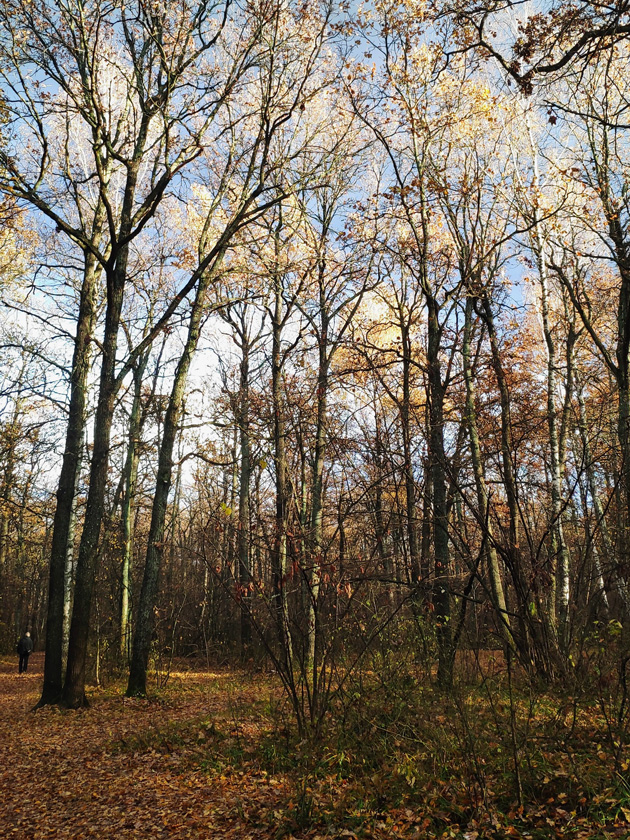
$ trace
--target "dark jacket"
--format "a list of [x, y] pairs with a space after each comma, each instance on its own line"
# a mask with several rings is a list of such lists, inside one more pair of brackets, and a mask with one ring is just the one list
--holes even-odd
[[21, 655], [26, 654], [30, 654], [33, 650], [33, 643], [31, 637], [23, 636], [20, 640], [17, 645], [17, 653]]

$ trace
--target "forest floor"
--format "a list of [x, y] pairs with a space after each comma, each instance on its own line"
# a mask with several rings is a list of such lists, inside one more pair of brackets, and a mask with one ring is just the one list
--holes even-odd
[[[90, 692], [91, 707], [76, 712], [49, 707], [33, 712], [42, 683], [43, 653], [32, 655], [27, 675], [17, 674], [17, 658], [0, 657], [0, 838], [19, 840], [153, 838], [209, 840], [258, 840], [346, 838], [460, 838], [464, 840], [517, 837], [534, 840], [561, 837], [588, 840], [630, 837], [630, 812], [618, 796], [619, 787], [599, 772], [598, 793], [575, 783], [575, 776], [550, 754], [539, 794], [522, 807], [492, 793], [501, 782], [480, 752], [476, 757], [477, 782], [462, 783], [457, 770], [420, 776], [408, 749], [400, 741], [396, 759], [370, 762], [365, 756], [383, 746], [378, 740], [357, 747], [357, 756], [330, 741], [314, 747], [295, 741], [277, 684], [268, 676], [226, 669], [173, 671], [167, 684], [150, 700], [126, 700], [120, 682]], [[435, 730], [441, 720], [437, 706], [429, 710], [428, 723]], [[440, 762], [443, 757], [422, 755], [416, 761]], [[591, 749], [602, 756], [602, 747], [591, 741]]]

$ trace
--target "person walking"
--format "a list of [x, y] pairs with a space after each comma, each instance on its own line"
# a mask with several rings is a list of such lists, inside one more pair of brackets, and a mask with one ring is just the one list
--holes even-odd
[[19, 655], [19, 674], [27, 672], [29, 655], [33, 650], [33, 643], [29, 632], [27, 631], [17, 644], [17, 652]]

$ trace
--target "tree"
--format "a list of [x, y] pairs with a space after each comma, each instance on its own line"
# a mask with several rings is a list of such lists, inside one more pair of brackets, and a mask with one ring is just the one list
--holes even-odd
[[425, 365], [427, 384], [428, 426], [432, 497], [432, 533], [434, 564], [433, 602], [439, 651], [438, 681], [446, 687], [451, 683], [454, 657], [451, 626], [451, 599], [449, 589], [449, 548], [444, 406], [450, 377], [450, 362], [444, 366], [444, 343], [459, 281], [452, 276], [449, 250], [443, 247], [432, 220], [432, 190], [442, 188], [433, 171], [433, 149], [448, 128], [450, 115], [446, 102], [450, 92], [445, 53], [439, 43], [429, 41], [424, 32], [425, 22], [404, 4], [386, 8], [372, 21], [368, 16], [363, 28], [364, 34], [381, 54], [382, 70], [378, 77], [361, 66], [362, 94], [359, 84], [351, 92], [355, 111], [381, 145], [390, 167], [390, 188], [382, 196], [391, 207], [390, 213], [403, 233], [398, 236], [398, 259], [401, 272], [408, 272], [422, 294], [426, 311], [426, 336]]
[[[109, 458], [109, 443], [116, 395], [127, 372], [224, 246], [221, 240], [167, 307], [153, 329], [120, 368], [117, 357], [119, 325], [135, 248], [152, 237], [150, 223], [169, 188], [181, 184], [180, 173], [199, 155], [213, 132], [219, 136], [231, 119], [226, 105], [255, 63], [267, 11], [244, 13], [241, 21], [228, 25], [230, 6], [201, 1], [189, 9], [136, 1], [132, 7], [96, 3], [88, 9], [40, 0], [27, 8], [13, 2], [3, 7], [0, 36], [8, 110], [19, 129], [8, 139], [1, 182], [6, 192], [30, 204], [47, 218], [85, 254], [86, 273], [103, 277], [107, 296], [89, 492], [77, 564], [77, 579], [63, 698], [71, 706], [83, 703], [91, 598]], [[54, 605], [59, 603], [61, 553], [67, 544], [69, 495], [74, 484], [76, 447], [59, 488], [63, 499], [55, 541], [59, 547], [51, 579], [51, 635], [48, 653], [56, 673], [47, 680], [42, 702], [57, 699], [60, 685], [60, 622]], [[85, 355], [89, 320], [78, 318], [76, 371]], [[14, 155], [15, 143], [25, 143], [32, 155]], [[203, 87], [190, 83], [202, 73], [207, 77]]]
[[460, 51], [478, 50], [482, 56], [489, 56], [495, 59], [508, 76], [515, 81], [524, 92], [531, 93], [535, 82], [570, 75], [578, 76], [587, 65], [608, 61], [618, 45], [627, 41], [630, 34], [630, 6], [625, 0], [612, 6], [580, 0], [576, 3], [557, 0], [542, 12], [537, 10], [521, 19], [516, 19], [518, 35], [510, 47], [504, 44], [504, 38], [497, 40], [498, 31], [503, 30], [509, 14], [519, 10], [514, 8], [524, 4], [501, 0], [492, 0], [478, 4], [470, 4], [465, 1], [444, 8], [444, 14], [452, 17], [455, 25], [462, 28], [454, 34]]
[[[214, 178], [201, 185], [198, 217], [197, 262], [187, 286], [196, 286], [184, 348], [177, 367], [168, 404], [160, 449], [158, 472], [128, 688], [128, 695], [144, 694], [154, 608], [163, 544], [165, 516], [172, 471], [173, 449], [180, 419], [189, 367], [196, 350], [207, 309], [208, 296], [228, 252], [253, 222], [284, 199], [288, 193], [307, 183], [318, 166], [303, 166], [314, 138], [302, 116], [304, 104], [314, 99], [331, 82], [327, 74], [314, 71], [320, 54], [329, 37], [329, 7], [325, 5], [309, 14], [276, 4], [267, 9], [265, 15], [255, 21], [256, 74], [231, 101], [230, 122], [222, 129], [228, 139], [221, 175], [216, 175], [217, 149], [213, 149], [208, 157], [215, 170]], [[240, 433], [241, 468], [238, 551], [241, 584], [245, 593], [250, 583], [249, 540], [249, 487], [251, 464], [249, 437], [249, 355], [257, 339], [252, 337], [246, 313], [230, 318], [229, 296], [219, 307], [235, 328], [241, 353], [239, 404], [237, 414]], [[241, 624], [243, 644], [248, 645], [251, 634], [248, 609], [245, 602]], [[287, 123], [293, 134], [304, 121], [306, 140], [298, 134], [296, 139], [284, 129]]]

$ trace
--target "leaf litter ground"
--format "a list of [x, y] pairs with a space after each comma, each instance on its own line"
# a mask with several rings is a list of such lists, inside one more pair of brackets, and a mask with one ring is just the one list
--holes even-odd
[[[31, 712], [41, 688], [43, 656], [33, 655], [27, 675], [18, 675], [15, 662], [0, 661], [0, 738], [2, 758], [0, 769], [0, 837], [23, 840], [107, 838], [257, 838], [270, 836], [270, 826], [253, 827], [254, 812], [264, 817], [284, 799], [284, 781], [227, 767], [203, 768], [203, 756], [212, 757], [212, 725], [208, 731], [196, 725], [187, 731], [184, 724], [230, 716], [229, 704], [241, 704], [248, 687], [217, 692], [215, 687], [230, 678], [228, 674], [185, 675], [195, 686], [190, 690], [171, 691], [163, 702], [127, 700], [118, 693], [93, 691], [90, 708], [75, 713], [52, 707]], [[253, 721], [238, 721], [242, 739]]]
[[435, 783], [420, 803], [419, 795], [366, 805], [365, 780], [355, 785], [351, 777], [302, 771], [275, 769], [274, 760], [281, 696], [269, 678], [226, 670], [176, 672], [156, 700], [125, 699], [120, 684], [92, 691], [90, 708], [75, 712], [50, 707], [33, 712], [42, 682], [43, 654], [33, 654], [27, 675], [17, 675], [16, 659], [0, 658], [0, 837], [21, 840], [69, 840], [152, 837], [173, 840], [257, 840], [345, 838], [460, 838], [464, 840], [516, 837], [535, 840], [566, 837], [581, 840], [630, 837], [630, 824], [622, 818], [599, 823], [550, 803], [529, 814], [500, 815], [496, 810], [458, 820], [458, 811], [471, 813], [463, 796], [451, 785]]

